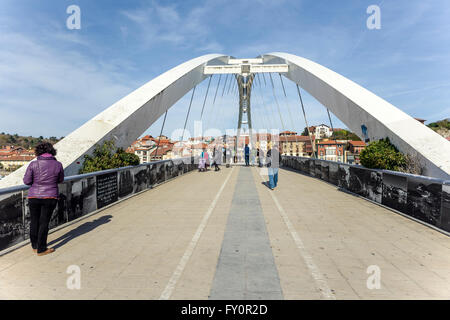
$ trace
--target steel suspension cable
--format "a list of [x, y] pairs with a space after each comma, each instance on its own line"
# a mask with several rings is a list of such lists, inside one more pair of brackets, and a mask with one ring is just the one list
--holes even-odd
[[189, 116], [192, 104], [195, 91], [196, 87], [197, 86], [194, 86], [191, 97], [189, 106], [185, 121], [183, 130], [182, 141], [184, 141], [184, 138], [186, 126]]
[[209, 91], [212, 78], [213, 78], [213, 75], [211, 75], [209, 80], [207, 89], [203, 103], [201, 114], [200, 121], [202, 120], [204, 110], [205, 106]]
[[211, 121], [212, 116], [213, 118], [214, 113], [213, 113], [216, 100], [218, 91], [219, 90], [222, 74], [220, 74], [219, 77], [218, 82], [216, 86], [216, 89], [213, 101], [213, 104], [210, 113], [209, 118], [208, 116], [205, 128], [208, 129], [208, 126]]
[[228, 95], [230, 93], [230, 89], [232, 85], [233, 79], [233, 74], [231, 77], [230, 83], [228, 88], [227, 93]]
[[[219, 108], [215, 115], [212, 115], [212, 118], [214, 118], [209, 120], [212, 120], [212, 124], [216, 125], [217, 120], [219, 112], [220, 113], [222, 113], [222, 111], [220, 107], [221, 103], [223, 100], [223, 98], [227, 84], [228, 80], [229, 74], [226, 74], [225, 80], [222, 91], [221, 97], [219, 98], [220, 100], [218, 104], [218, 108]], [[210, 124], [209, 122], [208, 125]]]
[[[223, 95], [225, 91], [225, 88], [227, 83], [228, 77], [228, 73], [227, 76], [223, 86], [222, 94], [219, 98], [218, 104], [218, 108], [219, 108], [217, 112], [216, 113], [211, 115], [210, 121], [208, 124], [209, 127], [212, 123], [215, 126], [218, 118], [218, 114], [222, 112], [222, 108], [221, 107], [223, 100]], [[219, 83], [218, 84], [219, 86]], [[212, 119], [212, 122], [211, 121]]]
[[[267, 122], [270, 127], [271, 125], [273, 130], [275, 128], [274, 121], [274, 114], [273, 110], [271, 106], [267, 106], [263, 98], [263, 89], [262, 84], [260, 80], [258, 73], [257, 75], [258, 81], [260, 85], [259, 86], [259, 95], [262, 103], [265, 109], [265, 112], [267, 112], [267, 118], [271, 120]], [[268, 130], [271, 128], [267, 127], [267, 131]], [[269, 115], [271, 112], [272, 116]]]
[[[265, 112], [263, 103], [261, 103], [261, 109], [264, 110], [260, 113], [261, 114], [260, 117], [262, 121], [262, 127], [268, 129], [268, 123]], [[256, 89], [259, 85], [256, 80], [257, 77], [256, 76], [254, 77], [253, 86], [254, 90], [251, 91], [253, 91], [255, 96], [257, 95], [256, 92], [257, 89]]]
[[[257, 77], [259, 85], [259, 94], [262, 104], [264, 105], [265, 111], [267, 114], [267, 118], [271, 120], [268, 121], [268, 125], [272, 127], [272, 128], [267, 127], [267, 131], [265, 135], [270, 134], [270, 129], [275, 129], [276, 125], [275, 124], [275, 113], [271, 104], [266, 104], [264, 99], [263, 96], [263, 87], [261, 79], [261, 77], [257, 73]], [[264, 87], [267, 87], [267, 85], [264, 73], [262, 73], [262, 77], [264, 82]], [[267, 135], [263, 139], [263, 140], [267, 140]], [[262, 149], [259, 151], [262, 152]]]
[[221, 79], [222, 73], [221, 75], [220, 73], [219, 78], [215, 94], [213, 104], [215, 103], [219, 87]]
[[[162, 127], [161, 128], [159, 137], [157, 147], [155, 153], [155, 157], [156, 157], [159, 155], [157, 154], [160, 143], [161, 138], [165, 124], [168, 111], [167, 109], [164, 116]], [[150, 159], [151, 161], [151, 156]]]
[[314, 158], [317, 158], [314, 148], [314, 146], [308, 123], [304, 106], [303, 101], [300, 90], [298, 84], [296, 84], [297, 90], [301, 105], [303, 113], [303, 115], [305, 120], [305, 124], [307, 129], [308, 136], [309, 136], [312, 149]]
[[[292, 127], [293, 130], [294, 128], [294, 124], [292, 114], [290, 109], [286, 92], [283, 80], [282, 79], [281, 73], [279, 73], [280, 80], [282, 87], [285, 98], [286, 103], [290, 118]], [[298, 141], [297, 134], [295, 134], [296, 147], [298, 147]], [[286, 139], [287, 141], [287, 138]]]
[[334, 130], [331, 118], [330, 112], [328, 108], [327, 109], [326, 107], [328, 116], [330, 123], [330, 124], [332, 131], [332, 136], [334, 136], [334, 140], [336, 145], [336, 158], [337, 156], [336, 160], [338, 161], [338, 145], [335, 134], [334, 135]]
[[278, 100], [276, 96], [274, 83], [273, 80], [271, 73], [269, 73], [270, 78], [272, 87], [272, 91], [274, 96], [274, 99], [276, 103], [278, 110], [278, 112], [282, 126], [283, 130], [286, 131], [283, 119], [282, 120], [281, 110], [279, 105]]
[[225, 90], [228, 79], [229, 74], [227, 74], [226, 77], [222, 93], [222, 97], [223, 97]]
[[264, 82], [265, 88], [267, 86], [266, 79], [264, 73], [262, 73], [262, 75]]
[[263, 88], [262, 83], [258, 74], [257, 73], [257, 78], [259, 86], [259, 97], [263, 106], [264, 110], [264, 113], [266, 117], [267, 122], [267, 126], [266, 130], [269, 132], [270, 127], [274, 128], [273, 121], [273, 113], [272, 111], [272, 116], [270, 116], [270, 107], [267, 106], [263, 98]]
[[[201, 124], [203, 125], [202, 122], [203, 114], [207, 99], [210, 87], [211, 81], [213, 76], [212, 74], [209, 80], [207, 89], [203, 103], [200, 119]], [[203, 140], [203, 134], [204, 130], [202, 127], [202, 142]]]

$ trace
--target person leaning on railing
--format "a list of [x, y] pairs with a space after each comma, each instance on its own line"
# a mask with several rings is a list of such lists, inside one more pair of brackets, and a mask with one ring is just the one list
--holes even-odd
[[28, 192], [28, 203], [31, 217], [30, 230], [30, 239], [33, 250], [39, 256], [45, 255], [54, 252], [54, 248], [47, 248], [47, 240], [50, 220], [58, 200], [58, 183], [64, 182], [64, 171], [62, 165], [55, 157], [56, 151], [51, 143], [45, 142], [36, 146], [35, 153], [38, 159], [29, 163], [23, 181], [27, 185], [31, 186]]

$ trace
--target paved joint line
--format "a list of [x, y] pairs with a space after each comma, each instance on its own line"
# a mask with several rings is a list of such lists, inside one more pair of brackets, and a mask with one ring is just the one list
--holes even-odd
[[[323, 298], [335, 300], [336, 298], [330, 289], [326, 280], [318, 267], [315, 263], [312, 257], [306, 249], [302, 240], [295, 229], [288, 216], [275, 195], [274, 191], [270, 191], [268, 190], [275, 204], [279, 211], [281, 216], [291, 235], [311, 275], [315, 282], [317, 287], [320, 291]], [[262, 182], [264, 181], [261, 175]]]
[[205, 214], [193, 237], [190, 242], [171, 277], [167, 285], [161, 295], [159, 300], [168, 300], [172, 294], [175, 288], [177, 283], [183, 272], [198, 242], [202, 233], [205, 228], [209, 218], [211, 215], [217, 203], [219, 198], [231, 176], [234, 169], [233, 167], [215, 197]]

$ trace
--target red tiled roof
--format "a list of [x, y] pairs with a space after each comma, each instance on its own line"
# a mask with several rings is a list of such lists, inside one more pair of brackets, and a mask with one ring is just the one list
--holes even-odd
[[34, 155], [32, 156], [25, 155], [21, 156], [15, 155], [17, 156], [0, 156], [0, 161], [30, 161], [34, 159], [35, 157]]
[[280, 136], [279, 141], [282, 142], [305, 142], [310, 143], [310, 137], [308, 136], [300, 136], [296, 135], [294, 136]]
[[363, 141], [349, 141], [349, 145], [350, 144], [356, 147], [359, 146], [366, 146], [365, 142]]
[[200, 149], [207, 148], [208, 146], [208, 144], [204, 143], [197, 143], [199, 144], [192, 145], [192, 147], [190, 148], [195, 149]]
[[162, 146], [152, 151], [150, 155], [153, 156], [161, 156], [165, 154], [173, 149], [172, 146]]
[[330, 141], [321, 141], [316, 144], [321, 145], [330, 145], [341, 144], [345, 144], [345, 143], [337, 141], [339, 142], [337, 142], [333, 140], [328, 140]]

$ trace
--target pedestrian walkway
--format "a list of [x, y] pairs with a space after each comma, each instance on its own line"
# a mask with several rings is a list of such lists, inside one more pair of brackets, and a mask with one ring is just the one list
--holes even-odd
[[[363, 199], [342, 192], [322, 181], [280, 168], [278, 187], [272, 192], [262, 183], [268, 177], [261, 177], [259, 168], [234, 166], [229, 168], [222, 167], [222, 171], [187, 174], [133, 197], [50, 235], [49, 240], [57, 249], [55, 253], [41, 257], [34, 255], [29, 245], [0, 257], [0, 299], [413, 299], [450, 299], [450, 238], [436, 231]], [[71, 265], [80, 268], [81, 289], [67, 289], [68, 269]], [[368, 289], [367, 281], [374, 267], [381, 271], [379, 289]]]
[[239, 171], [223, 241], [212, 288], [210, 299], [248, 299], [252, 300], [261, 299], [279, 299], [283, 298], [277, 269], [274, 260], [269, 238], [267, 232], [260, 202], [251, 170], [244, 167]]

